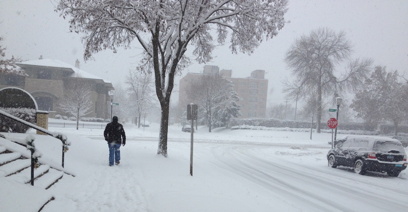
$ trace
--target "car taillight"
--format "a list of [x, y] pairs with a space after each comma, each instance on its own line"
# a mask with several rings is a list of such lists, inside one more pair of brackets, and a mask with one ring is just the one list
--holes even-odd
[[377, 159], [376, 156], [376, 155], [373, 151], [372, 153], [368, 153], [368, 158], [371, 159]]
[[407, 156], [405, 155], [403, 159], [403, 161], [407, 161]]

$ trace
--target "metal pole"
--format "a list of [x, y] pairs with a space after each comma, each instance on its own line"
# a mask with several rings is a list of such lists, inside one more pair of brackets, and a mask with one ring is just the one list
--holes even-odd
[[34, 186], [34, 170], [35, 162], [33, 156], [34, 150], [31, 150], [31, 185]]
[[62, 166], [64, 169], [64, 159], [65, 151], [65, 147], [63, 144], [62, 149]]
[[111, 98], [111, 121], [113, 117], [113, 95]]
[[190, 175], [193, 176], [193, 140], [194, 124], [194, 118], [192, 118], [191, 121], [191, 142], [190, 157]]
[[[339, 108], [340, 106], [338, 103], [337, 106], [337, 108], [336, 119], [338, 123], [339, 112]], [[337, 132], [338, 124], [335, 129], [334, 140], [335, 142], [337, 137]]]
[[310, 140], [312, 140], [313, 124], [314, 115], [314, 111], [312, 114], [311, 126], [310, 133]]

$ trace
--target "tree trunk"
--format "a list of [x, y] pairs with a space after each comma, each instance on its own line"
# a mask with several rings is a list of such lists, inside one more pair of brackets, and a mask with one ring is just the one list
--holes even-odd
[[207, 114], [208, 128], [210, 133], [212, 129], [211, 130], [212, 123], [211, 104], [211, 100], [209, 96], [209, 90], [207, 87]]
[[141, 113], [138, 113], [138, 121], [137, 122], [138, 128], [140, 128], [141, 122]]
[[213, 131], [212, 130], [212, 115], [211, 106], [209, 106], [208, 122], [209, 132]]
[[172, 64], [168, 72], [168, 83], [166, 86], [166, 74], [167, 64], [161, 64], [164, 66], [160, 68], [159, 59], [159, 45], [160, 41], [159, 36], [160, 31], [158, 22], [156, 26], [155, 32], [152, 39], [153, 53], [153, 64], [155, 76], [155, 82], [156, 94], [160, 103], [161, 107], [161, 119], [159, 140], [159, 144], [157, 153], [167, 157], [167, 145], [168, 129], [168, 125], [170, 105], [171, 94], [174, 86], [174, 79], [177, 67], [179, 60], [185, 52], [186, 49], [182, 42], [179, 39], [178, 44], [179, 48], [177, 50], [176, 56], [171, 63]]
[[321, 128], [322, 110], [322, 88], [321, 75], [317, 86], [317, 91], [318, 95], [317, 100], [317, 121], [316, 119], [317, 125], [317, 133], [321, 133]]
[[167, 157], [167, 142], [168, 128], [169, 110], [169, 102], [164, 103], [166, 104], [161, 104], [161, 117], [160, 132], [159, 145], [157, 154], [160, 154], [164, 156], [165, 157]]
[[76, 129], [77, 131], [79, 127], [79, 107], [77, 110], [77, 116], [76, 114], [77, 118]]

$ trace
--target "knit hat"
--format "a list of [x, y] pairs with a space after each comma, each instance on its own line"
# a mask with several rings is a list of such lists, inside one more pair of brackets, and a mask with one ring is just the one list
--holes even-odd
[[118, 117], [117, 116], [113, 116], [112, 121], [112, 122], [117, 123], [118, 123]]

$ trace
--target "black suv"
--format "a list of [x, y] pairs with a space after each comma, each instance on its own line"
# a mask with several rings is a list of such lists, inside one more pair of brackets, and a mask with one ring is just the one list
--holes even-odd
[[359, 174], [363, 174], [367, 171], [386, 172], [389, 176], [393, 176], [397, 177], [401, 171], [407, 168], [407, 156], [403, 147], [399, 140], [384, 137], [370, 136], [348, 136], [343, 139], [337, 140], [333, 149], [330, 150], [327, 155], [328, 163], [330, 167], [335, 168], [338, 166], [342, 166], [353, 167], [355, 172]]

